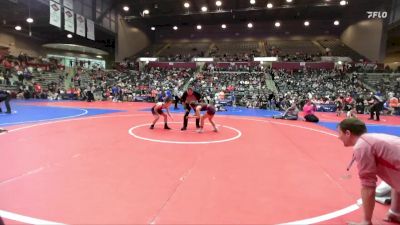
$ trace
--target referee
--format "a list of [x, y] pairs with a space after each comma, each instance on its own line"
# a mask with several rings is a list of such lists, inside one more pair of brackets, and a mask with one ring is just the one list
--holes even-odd
[[[181, 98], [181, 101], [185, 109], [184, 122], [183, 126], [181, 129], [182, 131], [187, 130], [188, 120], [188, 118], [187, 118], [191, 110], [190, 103], [193, 102], [199, 102], [200, 98], [201, 100], [201, 95], [197, 92], [193, 91], [193, 88], [189, 87], [183, 94]], [[200, 128], [200, 119], [196, 119], [196, 128]]]
[[[4, 101], [5, 102], [6, 110], [8, 110], [4, 113], [11, 114], [11, 110], [10, 103], [9, 103], [11, 99], [11, 95], [6, 91], [0, 90], [0, 103]], [[2, 113], [2, 110], [0, 106], [0, 113]]]

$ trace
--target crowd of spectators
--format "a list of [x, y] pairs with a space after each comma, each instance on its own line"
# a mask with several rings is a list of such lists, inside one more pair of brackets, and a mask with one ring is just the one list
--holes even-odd
[[325, 70], [303, 70], [287, 72], [283, 70], [272, 71], [272, 76], [278, 88], [279, 92], [285, 96], [300, 97], [314, 98], [319, 99], [326, 98], [333, 100], [340, 95], [344, 96], [348, 94], [355, 95], [355, 94], [362, 95], [368, 93], [368, 90], [359, 83], [357, 77], [350, 77], [338, 71], [334, 70], [329, 71]]
[[[359, 110], [360, 113], [368, 113], [368, 102], [372, 92], [365, 86], [357, 74], [347, 75], [341, 70], [300, 70], [296, 71], [274, 70], [257, 65], [243, 64], [232, 64], [224, 68], [216, 67], [212, 64], [205, 64], [201, 73], [188, 69], [164, 69], [148, 67], [139, 72], [136, 64], [128, 60], [116, 70], [90, 69], [77, 69], [76, 74], [67, 74], [58, 66], [56, 61], [31, 58], [23, 54], [17, 57], [1, 57], [0, 84], [18, 86], [17, 97], [24, 98], [37, 98], [60, 99], [66, 96], [70, 98], [90, 101], [96, 99], [119, 101], [156, 101], [167, 95], [178, 99], [185, 84], [191, 85], [204, 96], [204, 101], [215, 103], [220, 100], [230, 101], [232, 105], [239, 105], [254, 108], [262, 108], [276, 110], [285, 110], [296, 101], [300, 109], [308, 100], [317, 105], [335, 105], [339, 98], [352, 99], [345, 105], [358, 106], [363, 106], [363, 110]], [[388, 101], [386, 109], [391, 108], [392, 114], [398, 107], [389, 107], [390, 99], [399, 98], [400, 82], [400, 76], [386, 76], [374, 87], [378, 90], [377, 95]], [[58, 79], [43, 86], [43, 79], [39, 74], [44, 71], [57, 71]], [[268, 80], [272, 81], [277, 87], [277, 91], [267, 85]], [[244, 54], [244, 62], [257, 54]], [[231, 60], [228, 55], [223, 55], [223, 59]], [[232, 61], [241, 61], [237, 57]], [[69, 87], [65, 87], [65, 83], [70, 83]], [[72, 82], [64, 82], [68, 78]], [[295, 59], [299, 55], [290, 57]], [[33, 64], [33, 62], [40, 63], [46, 64]]]
[[[235, 71], [222, 71], [209, 69], [205, 71], [196, 73], [190, 70], [147, 68], [141, 72], [129, 70], [123, 71], [110, 71], [106, 72], [101, 70], [91, 71], [86, 71], [90, 76], [87, 90], [97, 93], [105, 99], [112, 98], [116, 101], [129, 100], [157, 101], [166, 96], [179, 97], [184, 85], [188, 84], [201, 93], [205, 102], [216, 103], [222, 100], [229, 102], [233, 105], [239, 105], [251, 108], [262, 108], [274, 110], [286, 110], [294, 101], [300, 109], [309, 100], [316, 105], [336, 105], [339, 98], [343, 98], [346, 107], [358, 107], [358, 113], [368, 113], [368, 107], [372, 93], [359, 80], [358, 75], [347, 75], [337, 70], [303, 70], [295, 71], [273, 70], [269, 68], [263, 69], [259, 68], [258, 71], [248, 71], [249, 68]], [[267, 80], [272, 80], [277, 88], [277, 92], [268, 87]], [[390, 96], [382, 95], [383, 99], [390, 101]], [[81, 87], [80, 92], [85, 92], [85, 87]], [[399, 95], [396, 93], [391, 93], [395, 97]]]
[[171, 69], [171, 70], [156, 68], [145, 68], [145, 70], [140, 72], [135, 70], [113, 70], [109, 71], [99, 70], [80, 71], [76, 76], [78, 80], [82, 79], [80, 83], [75, 82], [75, 88], [74, 93], [78, 95], [77, 98], [84, 100], [87, 100], [88, 97], [86, 93], [92, 93], [99, 99], [105, 100], [110, 99], [114, 101], [154, 101], [158, 100], [159, 96], [163, 96], [167, 93], [170, 95], [176, 87], [180, 87], [186, 83], [193, 75], [193, 71], [184, 69]]
[[[53, 93], [56, 93], [64, 81], [63, 66], [59, 65], [57, 59], [50, 59], [39, 57], [31, 57], [21, 52], [17, 57], [7, 54], [0, 55], [0, 84], [11, 89], [14, 97], [29, 99], [30, 98], [47, 98], [48, 95], [53, 96]], [[59, 74], [59, 76], [50, 82], [45, 82], [44, 73], [52, 73]], [[46, 87], [42, 88], [43, 84]]]
[[272, 75], [277, 85], [279, 91], [279, 95], [283, 97], [283, 101], [298, 102], [300, 109], [309, 98], [313, 104], [320, 106], [321, 111], [335, 111], [340, 101], [345, 111], [349, 111], [353, 109], [360, 114], [368, 114], [371, 106], [376, 98], [377, 95], [382, 104], [382, 110], [388, 112], [388, 114], [397, 114], [400, 106], [395, 99], [398, 101], [399, 93], [391, 92], [373, 92], [366, 87], [360, 80], [358, 74], [347, 75], [335, 70], [329, 71], [322, 70], [316, 71], [300, 71], [294, 72], [274, 71]]
[[[376, 90], [380, 93], [385, 94], [392, 92], [399, 96], [400, 92], [400, 75], [394, 74], [383, 74], [385, 75], [380, 75], [380, 77], [377, 83], [370, 85], [373, 85]], [[366, 82], [368, 82], [365, 77], [366, 75], [359, 75], [364, 77], [363, 81]]]
[[207, 100], [215, 102], [222, 99], [226, 99], [232, 101], [232, 104], [236, 105], [245, 105], [249, 107], [262, 107], [260, 102], [263, 96], [269, 94], [266, 84], [266, 74], [263, 72], [242, 72], [236, 73], [227, 71], [225, 72], [214, 72], [210, 71], [197, 74], [192, 83], [196, 90], [200, 91]]
[[225, 62], [249, 62], [253, 61], [254, 57], [260, 56], [260, 54], [256, 51], [254, 50], [250, 53], [234, 53], [236, 54], [228, 53], [211, 53], [210, 56], [211, 57], [215, 58], [216, 61]]
[[259, 64], [257, 64], [251, 65], [251, 63], [247, 64], [248, 65], [244, 64], [233, 63], [224, 68], [222, 67], [218, 67], [218, 65], [214, 63], [208, 63], [203, 66], [203, 70], [210, 72], [226, 71], [237, 72], [260, 72], [264, 70], [264, 67]]

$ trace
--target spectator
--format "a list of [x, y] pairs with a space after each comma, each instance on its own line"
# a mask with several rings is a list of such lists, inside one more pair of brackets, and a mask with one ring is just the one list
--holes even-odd
[[299, 109], [297, 107], [296, 102], [293, 102], [289, 108], [287, 108], [287, 109], [283, 114], [278, 116], [274, 116], [273, 118], [278, 119], [293, 120], [297, 120], [298, 118]]

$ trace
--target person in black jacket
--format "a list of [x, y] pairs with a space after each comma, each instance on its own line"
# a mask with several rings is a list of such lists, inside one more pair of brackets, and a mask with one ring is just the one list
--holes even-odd
[[381, 97], [377, 96], [378, 95], [373, 95], [370, 100], [369, 102], [371, 105], [370, 112], [370, 116], [369, 120], [374, 120], [374, 115], [376, 115], [376, 121], [380, 121], [380, 111], [382, 111], [383, 110], [384, 102]]
[[[9, 103], [11, 99], [11, 95], [6, 91], [0, 90], [0, 103], [4, 101], [5, 103], [6, 109], [7, 109], [6, 113], [11, 114], [11, 110], [10, 103]], [[0, 114], [2, 111], [1, 106], [0, 108]]]
[[[194, 91], [193, 92], [193, 88], [188, 88], [187, 91], [184, 92], [181, 98], [182, 105], [183, 105], [185, 109], [184, 122], [183, 127], [180, 129], [183, 131], [187, 129], [188, 121], [188, 116], [191, 110], [190, 102], [199, 102], [201, 98], [201, 96], [198, 92]], [[200, 128], [200, 119], [196, 119], [196, 128]]]

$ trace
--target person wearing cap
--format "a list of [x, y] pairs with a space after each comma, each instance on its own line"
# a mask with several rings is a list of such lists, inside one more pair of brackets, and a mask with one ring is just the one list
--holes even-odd
[[[368, 225], [372, 224], [372, 217], [375, 204], [375, 200], [377, 177], [380, 178], [392, 187], [392, 199], [391, 206], [387, 214], [386, 221], [400, 223], [400, 137], [390, 135], [386, 134], [368, 133], [365, 123], [358, 119], [354, 118], [349, 118], [342, 121], [338, 126], [338, 137], [343, 143], [345, 147], [353, 147], [354, 150], [352, 162], [357, 162], [358, 173], [361, 183], [361, 194], [364, 214], [362, 222], [358, 223], [349, 223], [351, 224]], [[348, 168], [350, 170], [351, 163]]]
[[[201, 98], [201, 95], [197, 92], [192, 90], [194, 89], [190, 87], [182, 94], [181, 101], [185, 109], [184, 122], [183, 126], [181, 129], [182, 131], [187, 130], [188, 121], [188, 117], [190, 113], [191, 109], [190, 103], [193, 102], [199, 102]], [[200, 118], [196, 118], [196, 128], [199, 129], [200, 127]]]

